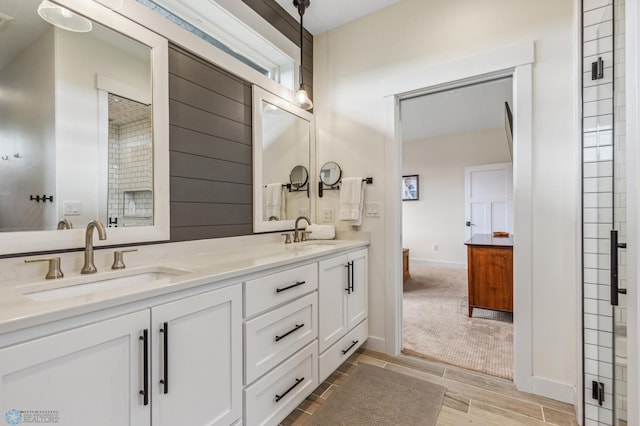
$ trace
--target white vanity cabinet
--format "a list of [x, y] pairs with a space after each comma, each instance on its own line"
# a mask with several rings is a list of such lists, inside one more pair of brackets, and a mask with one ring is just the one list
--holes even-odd
[[232, 286], [157, 306], [151, 309], [152, 336], [151, 381], [152, 418], [154, 426], [172, 425], [229, 425], [242, 416], [242, 287], [238, 284]]
[[359, 347], [364, 343], [368, 336], [368, 250], [364, 249], [319, 262], [319, 351], [320, 355], [319, 374], [319, 382], [323, 381]]
[[59, 419], [57, 423], [63, 425], [149, 425], [151, 417], [149, 406], [144, 406], [144, 398], [139, 392], [144, 389], [144, 351], [143, 330], [149, 330], [149, 311], [145, 310], [0, 349], [0, 409], [3, 415], [9, 410], [30, 411], [34, 415], [43, 411], [51, 412]]
[[245, 281], [244, 358], [245, 362], [244, 421], [246, 425], [277, 425], [318, 386], [318, 359], [317, 340], [318, 332], [317, 291], [318, 279], [316, 262]]
[[0, 410], [54, 411], [63, 425], [228, 425], [242, 417], [242, 289], [240, 283], [99, 322], [0, 349]]

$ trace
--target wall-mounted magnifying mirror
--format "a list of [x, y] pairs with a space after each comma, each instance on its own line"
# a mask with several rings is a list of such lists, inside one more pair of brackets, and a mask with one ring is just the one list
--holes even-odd
[[326, 163], [321, 167], [320, 174], [320, 179], [322, 183], [328, 186], [332, 187], [339, 183], [341, 179], [342, 171], [340, 167], [336, 162], [331, 161]]
[[301, 165], [297, 165], [291, 170], [290, 177], [290, 183], [293, 188], [298, 189], [305, 187], [308, 182], [309, 175], [308, 174], [307, 168]]
[[[11, 153], [10, 160], [0, 163], [0, 254], [72, 248], [82, 246], [84, 228], [93, 218], [118, 227], [108, 232], [108, 240], [97, 244], [117, 244], [168, 239], [168, 113], [167, 40], [94, 2], [59, 0], [56, 4], [40, 0], [7, 0], [0, 2], [0, 14], [13, 17], [0, 34], [0, 86], [4, 89], [0, 95], [0, 153]], [[73, 230], [56, 231], [58, 223], [65, 220], [73, 224]], [[80, 26], [66, 27], [67, 20], [55, 17], [77, 17]]]
[[310, 185], [309, 178], [314, 175], [315, 132], [313, 115], [282, 99], [254, 85], [253, 94], [254, 214], [254, 232], [263, 232], [293, 229], [295, 220], [299, 216], [314, 216], [315, 200], [310, 193], [314, 188]]

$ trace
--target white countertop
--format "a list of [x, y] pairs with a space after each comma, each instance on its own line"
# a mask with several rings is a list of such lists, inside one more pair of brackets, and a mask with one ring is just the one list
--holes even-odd
[[[368, 245], [368, 241], [338, 240], [328, 240], [289, 244], [258, 241], [258, 244], [251, 244], [251, 240], [229, 249], [221, 246], [205, 247], [201, 245], [179, 243], [139, 247], [140, 254], [129, 253], [125, 262], [128, 266], [125, 270], [113, 271], [105, 266], [107, 255], [112, 255], [112, 251], [101, 253], [97, 274], [80, 276], [77, 257], [83, 253], [65, 254], [62, 269], [65, 274], [64, 278], [46, 281], [43, 274], [36, 278], [12, 277], [11, 273], [1, 270], [7, 266], [14, 268], [24, 260], [20, 259], [0, 264], [0, 273], [11, 278], [3, 280], [0, 290], [0, 334], [7, 333], [71, 317], [196, 287], [212, 283], [229, 284], [232, 279], [243, 275], [259, 273], [267, 270], [334, 254]], [[36, 301], [24, 295], [33, 292], [71, 286], [88, 279], [97, 281], [117, 277], [124, 274], [133, 274], [159, 267], [177, 269], [185, 273], [153, 281], [112, 289], [95, 291], [87, 294], [46, 301]], [[74, 271], [68, 273], [64, 262], [73, 263]]]

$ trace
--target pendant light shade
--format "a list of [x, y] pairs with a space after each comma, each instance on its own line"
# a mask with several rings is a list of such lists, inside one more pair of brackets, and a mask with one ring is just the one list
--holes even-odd
[[51, 2], [47, 0], [43, 0], [37, 10], [40, 17], [54, 26], [67, 30], [75, 32], [88, 32], [92, 30], [92, 22], [86, 18], [75, 13], [65, 8]]
[[298, 10], [300, 18], [300, 57], [299, 80], [300, 83], [299, 88], [295, 95], [295, 100], [299, 107], [303, 109], [308, 110], [313, 108], [313, 104], [304, 88], [303, 83], [303, 41], [304, 39], [303, 34], [304, 30], [303, 23], [303, 16], [305, 11], [310, 5], [310, 0], [293, 0], [293, 4]]

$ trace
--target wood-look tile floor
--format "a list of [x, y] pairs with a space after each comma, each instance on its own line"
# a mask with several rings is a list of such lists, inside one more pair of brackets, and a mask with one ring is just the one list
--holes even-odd
[[447, 365], [407, 356], [393, 357], [361, 348], [345, 362], [281, 423], [283, 426], [304, 425], [318, 409], [346, 379], [351, 371], [360, 363], [366, 363], [422, 378], [447, 388], [437, 424], [443, 426], [474, 425], [501, 426], [524, 425], [578, 425], [573, 405], [518, 391], [512, 382]]

